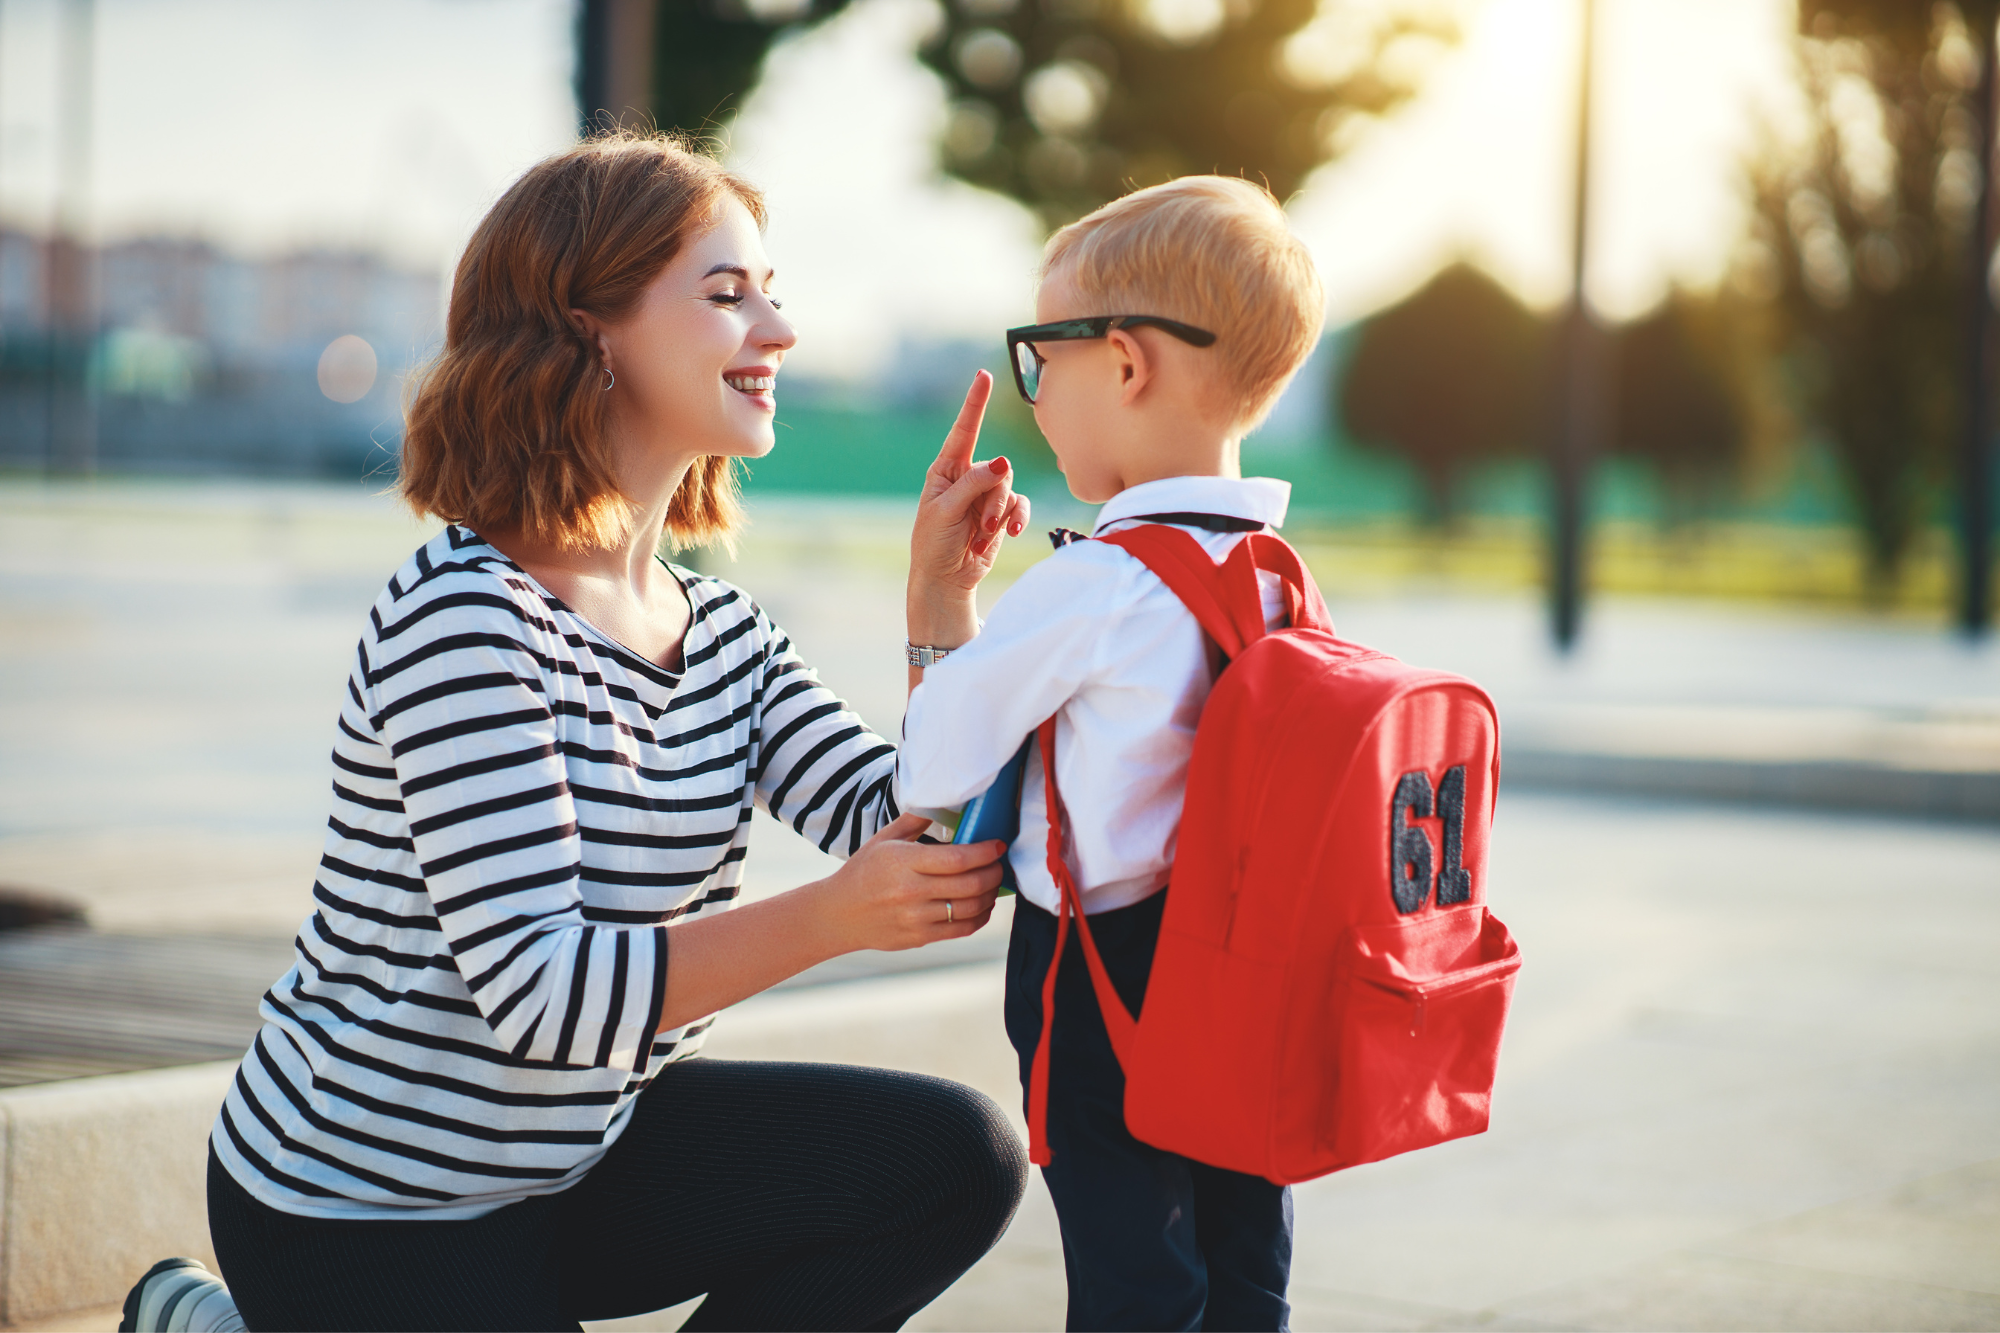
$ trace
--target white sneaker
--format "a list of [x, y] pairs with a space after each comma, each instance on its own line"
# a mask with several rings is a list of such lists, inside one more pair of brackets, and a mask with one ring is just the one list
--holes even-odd
[[120, 1333], [242, 1333], [245, 1327], [225, 1284], [195, 1259], [176, 1257], [157, 1262], [127, 1294], [119, 1327]]

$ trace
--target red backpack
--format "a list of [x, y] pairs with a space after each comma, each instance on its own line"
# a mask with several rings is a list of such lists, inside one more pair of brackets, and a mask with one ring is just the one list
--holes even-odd
[[[1507, 928], [1484, 907], [1488, 837], [1498, 775], [1497, 718], [1489, 696], [1466, 678], [1417, 668], [1335, 637], [1324, 602], [1293, 548], [1271, 534], [1249, 534], [1219, 566], [1188, 533], [1149, 524], [1104, 538], [1141, 560], [1180, 597], [1227, 659], [1198, 723], [1177, 850], [1141, 1017], [1134, 1019], [1108, 980], [1063, 856], [1053, 717], [1038, 731], [1050, 813], [1048, 866], [1061, 892], [1056, 959], [1074, 922], [1114, 1050], [1126, 1076], [1125, 1119], [1135, 1138], [1199, 1161], [1289, 1184], [1487, 1129], [1498, 1047], [1520, 954]], [[1043, 988], [1043, 1029], [1028, 1081], [1031, 1160], [1047, 1165], [1047, 1083], [1057, 967], [1051, 966]], [[1291, 626], [1266, 632], [1256, 569], [1273, 571], [1285, 584]]]

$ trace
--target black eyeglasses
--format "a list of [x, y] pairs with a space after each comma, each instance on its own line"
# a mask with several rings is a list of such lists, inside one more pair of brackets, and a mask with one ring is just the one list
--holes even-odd
[[1190, 325], [1162, 317], [1142, 315], [1113, 315], [1061, 321], [1009, 329], [1006, 333], [1009, 358], [1018, 390], [1023, 400], [1032, 405], [1036, 400], [1042, 367], [1046, 363], [1033, 344], [1040, 341], [1065, 341], [1103, 338], [1113, 327], [1152, 326], [1194, 347], [1207, 347], [1215, 343], [1217, 335]]

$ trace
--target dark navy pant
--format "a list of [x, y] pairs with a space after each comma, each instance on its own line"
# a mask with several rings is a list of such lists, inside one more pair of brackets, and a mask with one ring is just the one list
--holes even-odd
[[624, 1133], [575, 1186], [462, 1221], [330, 1220], [286, 1214], [255, 1199], [210, 1154], [208, 1208], [213, 1245], [240, 1312], [251, 1330], [578, 1330], [580, 1320], [608, 1320], [659, 1310], [707, 1293], [682, 1329], [896, 1330], [989, 1250], [1007, 1227], [1026, 1181], [1025, 1155], [999, 1107], [971, 1089], [937, 1078], [877, 1069], [699, 1058], [668, 1064], [637, 1098]]
[[[1286, 1293], [1292, 1250], [1291, 1191], [1258, 1177], [1205, 1165], [1139, 1142], [1128, 1133], [1123, 1116], [1124, 1076], [1115, 1060], [1078, 941], [1070, 940], [1061, 964], [1051, 1051], [1048, 1133], [1053, 1162], [1042, 1171], [1060, 1217], [1068, 1285], [1069, 1330], [1279, 1330], [1287, 1327]], [[1024, 1089], [1041, 1025], [1041, 991], [1058, 932], [1056, 917], [1021, 900], [1016, 909], [1007, 965], [1006, 1027], [1019, 1057]], [[1143, 902], [1090, 917], [1091, 930], [1114, 986], [1135, 1014], [1143, 1001], [1166, 898], [1162, 892]]]

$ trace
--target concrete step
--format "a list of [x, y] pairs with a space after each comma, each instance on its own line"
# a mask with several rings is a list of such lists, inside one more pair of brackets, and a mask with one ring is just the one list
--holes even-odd
[[[236, 1066], [229, 1060], [0, 1090], [0, 1328], [115, 1327], [118, 1304], [136, 1277], [162, 1256], [186, 1255], [215, 1266], [205, 1227], [206, 1137]], [[708, 1050], [723, 1058], [828, 1061], [910, 1069], [951, 1077], [979, 1088], [1011, 1110], [1017, 1101], [1012, 1054], [997, 1023], [1003, 981], [998, 963], [982, 962], [895, 974], [864, 983], [790, 987], [758, 997], [732, 1009]], [[957, 1299], [990, 1306], [1000, 1295], [977, 1285]], [[997, 1308], [1029, 1311], [1003, 1301]]]
[[1516, 705], [1503, 711], [1503, 783], [1509, 787], [1680, 797], [1742, 804], [1822, 808], [2000, 823], [2000, 707], [1981, 701], [1906, 710], [1816, 707], [1745, 707], [1584, 703]]

